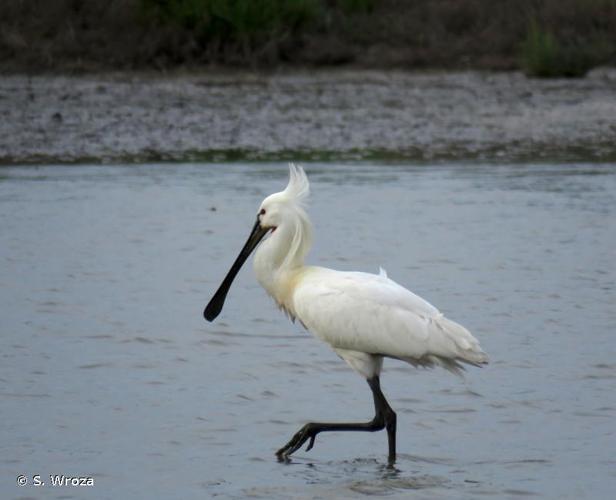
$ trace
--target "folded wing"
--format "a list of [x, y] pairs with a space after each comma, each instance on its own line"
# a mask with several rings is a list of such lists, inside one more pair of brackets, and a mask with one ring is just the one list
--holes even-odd
[[477, 365], [487, 363], [487, 356], [481, 349], [478, 342], [466, 328], [446, 318], [431, 304], [388, 278], [383, 272], [379, 275], [355, 272], [341, 272], [323, 268], [312, 268], [296, 287], [293, 298], [294, 308], [298, 318], [309, 330], [334, 348], [401, 359], [415, 365], [426, 366], [441, 365], [455, 373], [462, 368], [459, 362]]

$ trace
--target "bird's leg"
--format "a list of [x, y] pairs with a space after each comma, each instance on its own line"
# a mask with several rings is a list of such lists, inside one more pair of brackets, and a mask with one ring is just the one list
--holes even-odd
[[373, 432], [387, 428], [389, 450], [388, 461], [390, 465], [395, 462], [396, 454], [395, 435], [396, 437], [396, 414], [388, 403], [380, 388], [380, 383], [378, 375], [367, 380], [373, 394], [375, 409], [375, 416], [371, 421], [362, 423], [335, 423], [313, 422], [305, 424], [289, 441], [288, 443], [276, 452], [277, 457], [282, 460], [286, 459], [293, 453], [299, 449], [306, 441], [310, 440], [306, 450], [307, 452], [313, 447], [316, 437], [320, 432], [341, 431], [356, 431]]
[[367, 381], [373, 391], [376, 415], [381, 414], [388, 434], [388, 464], [392, 466], [396, 459], [396, 436], [397, 416], [393, 409], [390, 406], [380, 388], [380, 381], [378, 376], [375, 376]]

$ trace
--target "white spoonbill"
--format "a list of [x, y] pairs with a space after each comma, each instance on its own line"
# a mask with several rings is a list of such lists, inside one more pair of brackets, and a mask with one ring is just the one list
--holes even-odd
[[375, 416], [371, 421], [360, 423], [332, 423], [312, 422], [305, 425], [276, 453], [279, 459], [286, 459], [310, 439], [306, 452], [313, 447], [317, 434], [328, 431], [377, 431], [387, 428], [389, 449], [388, 462], [393, 465], [396, 455], [396, 415], [381, 391], [379, 378], [384, 356], [404, 361], [416, 366], [431, 367], [438, 365], [458, 374], [463, 368], [461, 362], [478, 366], [488, 361], [477, 340], [466, 328], [446, 318], [431, 304], [388, 278], [382, 269], [379, 275], [360, 272], [343, 272], [316, 266], [304, 266], [304, 259], [311, 245], [311, 223], [302, 205], [309, 193], [309, 182], [302, 167], [290, 165], [290, 181], [285, 190], [268, 196], [260, 205], [256, 221], [248, 239], [224, 280], [204, 310], [205, 319], [212, 322], [221, 312], [228, 291], [241, 266], [265, 236], [270, 234], [257, 249], [253, 264], [257, 280], [289, 317], [299, 319], [303, 326], [326, 343], [357, 372], [366, 378], [374, 398]]

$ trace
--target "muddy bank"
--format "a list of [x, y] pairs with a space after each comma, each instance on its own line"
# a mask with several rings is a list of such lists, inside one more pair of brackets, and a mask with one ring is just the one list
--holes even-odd
[[92, 161], [122, 161], [260, 158], [389, 158], [422, 159], [593, 160], [614, 160], [616, 156], [616, 69], [598, 69], [582, 80], [534, 80], [517, 73], [421, 73], [369, 71], [311, 72], [261, 75], [244, 73], [160, 75], [127, 73], [91, 76], [10, 76], [0, 78], [0, 163], [46, 163]]

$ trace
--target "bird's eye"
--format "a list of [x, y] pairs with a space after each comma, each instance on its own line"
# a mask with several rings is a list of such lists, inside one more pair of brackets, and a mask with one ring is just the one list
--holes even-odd
[[259, 213], [259, 215], [264, 215], [266, 214], [266, 210], [262, 208]]

